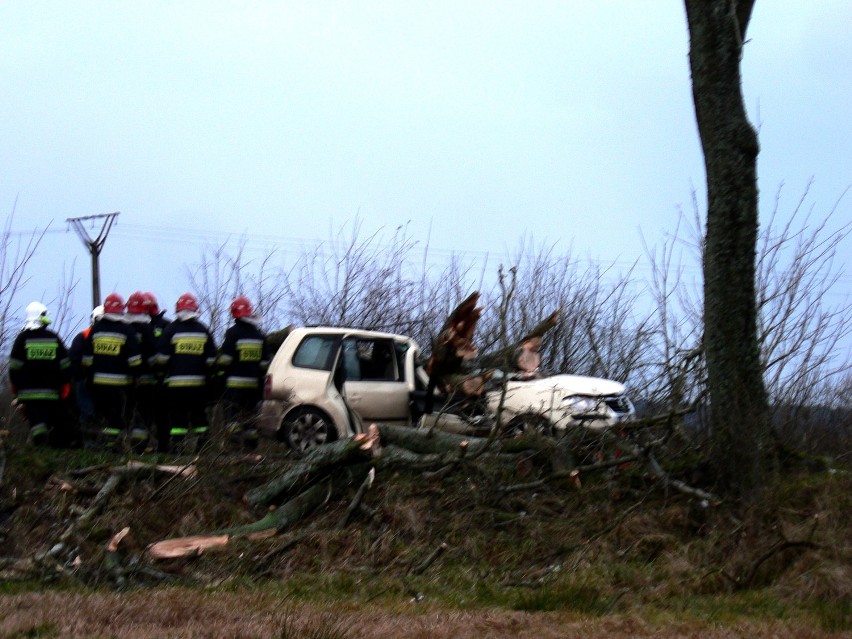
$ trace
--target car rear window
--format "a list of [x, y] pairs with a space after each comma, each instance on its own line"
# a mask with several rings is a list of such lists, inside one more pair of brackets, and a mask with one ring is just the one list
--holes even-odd
[[333, 335], [308, 335], [302, 341], [297, 348], [292, 360], [293, 366], [312, 369], [331, 371], [340, 337]]

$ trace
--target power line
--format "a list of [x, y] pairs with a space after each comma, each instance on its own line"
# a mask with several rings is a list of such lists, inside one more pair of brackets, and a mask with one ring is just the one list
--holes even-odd
[[[112, 235], [132, 240], [147, 240], [183, 244], [190, 243], [201, 247], [211, 244], [224, 244], [231, 241], [245, 242], [246, 248], [259, 251], [284, 250], [304, 251], [307, 247], [328, 257], [334, 256], [325, 246], [345, 247], [350, 240], [320, 239], [281, 235], [192, 229], [188, 228], [120, 223], [116, 222]], [[437, 248], [420, 240], [413, 240], [414, 245], [426, 252], [431, 264], [443, 263], [442, 258], [458, 257], [498, 262], [507, 254], [511, 255], [512, 251], [496, 252]], [[617, 260], [605, 260], [588, 257], [577, 261], [603, 267], [634, 269], [639, 272], [648, 273], [652, 267], [635, 261]], [[68, 233], [62, 229], [47, 229], [43, 231], [9, 231], [9, 236], [16, 237], [45, 234]], [[701, 270], [698, 264], [678, 267], [683, 271], [695, 275]], [[852, 276], [839, 276], [836, 282], [842, 286], [852, 284]], [[378, 248], [393, 248], [389, 243], [379, 243]]]

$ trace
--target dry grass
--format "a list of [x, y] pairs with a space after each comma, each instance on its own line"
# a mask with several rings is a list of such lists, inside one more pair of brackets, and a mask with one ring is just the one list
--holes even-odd
[[246, 638], [365, 639], [399, 637], [410, 639], [496, 639], [500, 638], [539, 639], [606, 637], [615, 639], [631, 637], [728, 639], [733, 637], [776, 638], [826, 638], [837, 636], [810, 628], [801, 623], [763, 622], [742, 622], [721, 628], [712, 623], [670, 621], [650, 623], [636, 616], [619, 616], [597, 619], [562, 613], [531, 613], [491, 610], [463, 612], [434, 610], [412, 603], [405, 610], [391, 611], [377, 607], [367, 607], [357, 610], [300, 605], [295, 607], [268, 593], [203, 592], [178, 588], [123, 594], [30, 593], [0, 597], [0, 637], [61, 637], [69, 639], [88, 637], [108, 637], [118, 639], [167, 639]]

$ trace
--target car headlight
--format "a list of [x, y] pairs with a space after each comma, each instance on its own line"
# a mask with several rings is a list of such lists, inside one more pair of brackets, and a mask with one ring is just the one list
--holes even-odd
[[598, 402], [593, 398], [581, 396], [568, 396], [562, 399], [562, 406], [568, 410], [575, 413], [586, 413], [596, 410]]

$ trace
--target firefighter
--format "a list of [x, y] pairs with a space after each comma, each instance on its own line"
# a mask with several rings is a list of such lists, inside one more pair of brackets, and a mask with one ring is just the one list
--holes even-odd
[[162, 366], [169, 414], [169, 429], [158, 443], [158, 451], [167, 452], [173, 442], [173, 448], [179, 448], [189, 435], [195, 436], [198, 450], [202, 447], [209, 435], [209, 420], [205, 410], [209, 394], [209, 388], [216, 361], [216, 348], [213, 338], [208, 329], [198, 318], [198, 300], [190, 293], [185, 293], [178, 298], [175, 308], [175, 318], [165, 329], [158, 342], [158, 363]]
[[[158, 441], [168, 441], [169, 418], [167, 400], [164, 385], [164, 375], [159, 360], [153, 368], [155, 382], [152, 388], [152, 400], [153, 408], [152, 412], [153, 426], [156, 431]], [[155, 349], [163, 332], [170, 322], [165, 316], [165, 310], [160, 310], [157, 299], [153, 293], [146, 291], [143, 295], [145, 309], [149, 316], [154, 338]]]
[[256, 423], [257, 407], [262, 398], [263, 383], [270, 359], [266, 338], [260, 329], [249, 299], [240, 295], [232, 302], [230, 310], [235, 323], [227, 329], [217, 362], [220, 387], [224, 388], [223, 407], [227, 430], [233, 441], [238, 442], [248, 449], [256, 448], [258, 437]]
[[141, 358], [136, 385], [129, 394], [126, 418], [131, 427], [131, 431], [136, 433], [134, 439], [141, 446], [142, 441], [147, 442], [154, 425], [155, 410], [155, 388], [157, 381], [154, 373], [157, 360], [156, 340], [145, 294], [139, 290], [128, 296], [125, 320], [134, 331], [138, 341]]
[[[94, 324], [84, 344], [83, 365], [87, 371], [91, 394], [96, 413], [105, 422], [101, 434], [107, 446], [114, 447], [120, 445], [120, 438], [128, 435], [127, 408], [129, 392], [135, 384], [141, 362], [141, 355], [135, 331], [124, 321], [125, 302], [118, 293], [113, 292], [104, 299], [104, 316]], [[129, 432], [129, 444], [136, 450], [144, 447], [147, 434], [142, 430]]]
[[70, 363], [66, 348], [60, 337], [46, 326], [50, 323], [46, 306], [39, 302], [32, 302], [26, 307], [24, 328], [14, 341], [9, 361], [9, 377], [12, 394], [22, 408], [30, 427], [31, 440], [38, 446], [47, 445], [58, 447], [67, 447], [73, 444], [74, 434], [63, 401], [70, 395]]
[[166, 310], [160, 310], [157, 299], [152, 292], [145, 292], [143, 294], [146, 311], [150, 317], [150, 321], [153, 327], [154, 337], [158, 340], [165, 328], [169, 325], [170, 321], [164, 317]]
[[98, 305], [92, 311], [90, 317], [90, 325], [78, 333], [74, 338], [69, 349], [69, 354], [72, 386], [78, 418], [85, 423], [91, 423], [95, 421], [96, 415], [86, 380], [86, 372], [83, 366], [84, 346], [94, 324], [103, 317], [103, 305]]

